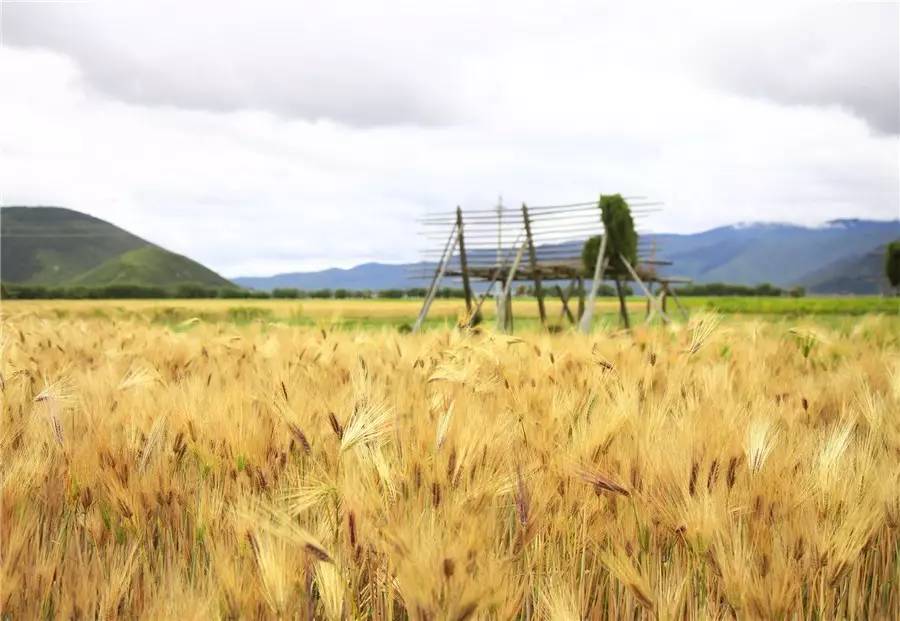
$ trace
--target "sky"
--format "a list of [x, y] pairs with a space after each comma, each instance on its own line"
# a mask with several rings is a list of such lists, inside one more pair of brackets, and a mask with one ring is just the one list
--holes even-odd
[[508, 206], [582, 202], [610, 192], [661, 200], [664, 208], [641, 224], [656, 232], [693, 232], [738, 222], [779, 221], [816, 225], [835, 218], [900, 218], [900, 3], [749, 2], [685, 3], [517, 2], [250, 2], [162, 0], [0, 1], [0, 202], [5, 205], [58, 205], [90, 213], [232, 277], [418, 259], [423, 245], [416, 218], [429, 212], [492, 207], [501, 195]]

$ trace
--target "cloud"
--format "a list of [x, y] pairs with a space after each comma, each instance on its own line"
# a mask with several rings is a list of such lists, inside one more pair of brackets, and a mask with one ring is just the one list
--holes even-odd
[[[723, 84], [708, 57], [748, 54], [741, 32], [768, 34], [773, 46], [781, 36], [776, 23], [745, 13], [727, 21], [718, 13], [568, 4], [548, 12], [526, 2], [485, 11], [467, 6], [435, 13], [425, 4], [376, 9], [265, 4], [226, 9], [221, 4], [99, 2], [75, 5], [3, 5], [4, 50], [0, 58], [0, 83], [16, 85], [14, 96], [0, 98], [0, 142], [0, 200], [5, 204], [57, 204], [92, 213], [231, 276], [353, 265], [368, 260], [411, 261], [423, 244], [414, 219], [428, 210], [490, 207], [501, 193], [509, 205], [582, 201], [603, 192], [645, 195], [665, 201], [666, 209], [643, 224], [654, 231], [688, 232], [738, 221], [783, 220], [812, 224], [838, 217], [895, 218], [900, 210], [900, 158], [896, 136], [871, 131], [861, 113], [823, 97], [821, 104], [787, 101], [778, 92]], [[847, 16], [847, 37], [858, 42], [870, 35]], [[803, 75], [800, 50], [784, 63]], [[858, 79], [860, 90], [876, 90], [872, 76]], [[339, 91], [315, 88], [317, 76]], [[839, 84], [847, 71], [827, 73]], [[887, 70], [873, 63], [873, 77]]]
[[845, 3], [841, 4], [808, 4], [753, 13], [743, 10], [729, 15], [717, 25], [717, 31], [708, 32], [697, 52], [715, 82], [737, 93], [790, 105], [835, 106], [843, 108], [865, 120], [877, 132], [900, 135], [900, 3]]
[[438, 124], [453, 121], [454, 65], [415, 9], [387, 16], [369, 2], [346, 8], [328, 3], [266, 3], [231, 5], [218, 2], [135, 1], [124, 0], [114, 2], [5, 4], [3, 12], [3, 32], [6, 45], [52, 49], [73, 58], [81, 67], [88, 84], [102, 94], [131, 103], [224, 112], [246, 109], [266, 110], [286, 117], [314, 119], [327, 118], [358, 126], [394, 124]]
[[[621, 92], [637, 80], [657, 79], [656, 92], [662, 94], [666, 76], [697, 77], [737, 93], [789, 105], [841, 106], [867, 121], [876, 131], [900, 134], [900, 4], [694, 5], [690, 9], [565, 3], [551, 13], [540, 3], [457, 4], [338, 2], [331, 3], [275, 2], [236, 5], [200, 0], [190, 2], [121, 0], [114, 2], [5, 4], [2, 29], [6, 45], [47, 48], [75, 59], [88, 85], [104, 95], [131, 103], [223, 112], [251, 109], [268, 111], [288, 118], [327, 119], [362, 127], [393, 125], [447, 125], [488, 118], [495, 109], [506, 116], [550, 100], [559, 107], [569, 104], [596, 105], [594, 81], [599, 77], [611, 89]], [[518, 79], [529, 87], [518, 90], [507, 88]]]

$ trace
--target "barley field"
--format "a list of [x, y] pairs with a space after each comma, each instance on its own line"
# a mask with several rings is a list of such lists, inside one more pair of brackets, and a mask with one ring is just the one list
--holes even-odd
[[895, 316], [866, 315], [836, 323], [801, 317], [775, 321], [697, 313], [687, 322], [623, 332], [608, 326], [591, 334], [525, 332], [514, 336], [438, 327], [414, 336], [390, 327], [343, 329], [271, 320], [270, 316], [153, 316], [153, 303], [97, 312], [44, 302], [3, 306], [0, 467], [0, 615], [4, 619], [594, 619], [897, 618], [900, 613], [900, 320]]

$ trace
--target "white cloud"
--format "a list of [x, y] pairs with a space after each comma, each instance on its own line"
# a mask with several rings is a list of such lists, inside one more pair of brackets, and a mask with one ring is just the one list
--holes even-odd
[[[0, 84], [15, 85], [0, 101], [0, 187], [4, 204], [60, 204], [98, 215], [231, 276], [350, 265], [366, 260], [404, 261], [417, 258], [416, 216], [427, 210], [487, 206], [502, 192], [507, 203], [584, 200], [603, 190], [665, 199], [668, 208], [647, 224], [658, 230], [687, 231], [744, 220], [786, 220], [811, 224], [835, 217], [897, 217], [900, 212], [900, 159], [897, 136], [842, 91], [881, 93], [891, 63], [862, 67], [866, 54], [848, 60], [840, 70], [820, 72], [795, 96], [759, 82], [760, 76], [783, 85], [779, 72], [806, 76], [801, 59], [816, 58], [815, 46], [782, 46], [785, 27], [758, 19], [745, 27], [721, 13], [567, 7], [550, 12], [526, 4], [488, 14], [474, 8], [436, 14], [417, 4], [394, 10], [266, 4], [265, 10], [198, 3], [172, 5], [100, 2], [87, 5], [30, 5], [11, 21], [11, 4], [3, 6], [5, 45], [0, 62]], [[723, 80], [715, 60], [745, 53], [747, 37], [756, 45], [780, 45], [801, 60], [776, 68], [767, 60], [741, 69], [752, 89]], [[871, 33], [864, 17], [856, 30], [852, 16], [843, 16], [847, 40], [885, 39], [877, 49], [896, 44], [897, 30]], [[736, 41], [733, 49], [712, 33], [719, 23]]]
[[[788, 104], [829, 105], [841, 107], [866, 120], [877, 131], [897, 136], [900, 132], [900, 3], [805, 3], [795, 6], [787, 5], [773, 11], [735, 12], [726, 14], [698, 51], [715, 81], [739, 93]], [[720, 52], [713, 55], [707, 53], [712, 46]]]

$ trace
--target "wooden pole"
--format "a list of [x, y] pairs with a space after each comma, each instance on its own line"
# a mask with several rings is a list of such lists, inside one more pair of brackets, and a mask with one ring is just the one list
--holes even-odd
[[568, 286], [566, 292], [558, 285], [555, 286], [562, 303], [562, 308], [560, 314], [560, 319], [564, 316], [568, 318], [571, 323], [575, 325], [576, 320], [568, 305], [568, 302], [571, 297], [574, 284], [574, 279]]
[[617, 276], [614, 280], [620, 307], [620, 314], [625, 328], [630, 330], [630, 324], [626, 301], [624, 295], [624, 290], [620, 278]]
[[462, 275], [462, 280], [466, 303], [467, 313], [471, 312], [472, 306], [472, 294], [468, 270], [467, 257], [465, 248], [462, 213], [461, 208], [457, 205], [456, 214], [456, 224], [458, 231], [458, 240], [460, 259], [460, 263]]
[[537, 298], [541, 324], [543, 327], [546, 323], [546, 313], [543, 294], [540, 271], [538, 266], [537, 259], [527, 206], [523, 202], [522, 207], [523, 219], [529, 250], [529, 254], [531, 266], [533, 272], [535, 287], [535, 294]]
[[426, 317], [437, 291], [437, 288], [443, 276], [450, 259], [460, 238], [456, 234], [456, 225], [454, 225], [444, 249], [439, 265], [436, 271], [422, 307], [411, 332], [417, 332], [421, 327]]
[[604, 232], [598, 254], [593, 277], [591, 290], [582, 316], [580, 328], [582, 332], [586, 334], [590, 332], [593, 316], [597, 291], [602, 280], [607, 261], [606, 253], [607, 241], [608, 237]]
[[476, 319], [480, 314], [480, 310], [484, 302], [498, 278], [500, 274], [500, 268], [495, 268], [492, 273], [492, 278], [488, 286], [479, 298], [478, 302], [475, 306], [474, 312], [469, 313], [465, 326], [471, 327], [477, 323]]
[[668, 289], [669, 293], [672, 297], [676, 304], [684, 319], [687, 320], [689, 315], [685, 307], [681, 303], [679, 298], [676, 293], [674, 289]]
[[[466, 325], [470, 326], [474, 325], [475, 318], [480, 312], [481, 307], [488, 296], [494, 288], [494, 285], [500, 280], [501, 272], [500, 262], [498, 258], [498, 265], [492, 272], [492, 276], [491, 280], [479, 299], [475, 307], [474, 312], [469, 315]], [[516, 240], [513, 245], [513, 249], [518, 245], [521, 234], [516, 238]], [[499, 296], [499, 292], [495, 290], [494, 293]]]
[[580, 275], [576, 277], [577, 279], [578, 304], [577, 309], [577, 316], [579, 320], [583, 317], [584, 312], [585, 308], [585, 292], [583, 279]]
[[654, 306], [656, 311], [659, 312], [664, 321], [669, 322], [670, 319], [663, 309], [659, 305], [659, 303], [642, 281], [634, 269], [624, 256], [620, 254], [619, 257], [634, 280], [637, 283]]
[[501, 318], [498, 318], [498, 328], [511, 332], [513, 328], [512, 322], [513, 322], [511, 302], [511, 287], [520, 264], [527, 241], [523, 242], [520, 246], [515, 257], [502, 290], [502, 302], [505, 307], [501, 325]]

